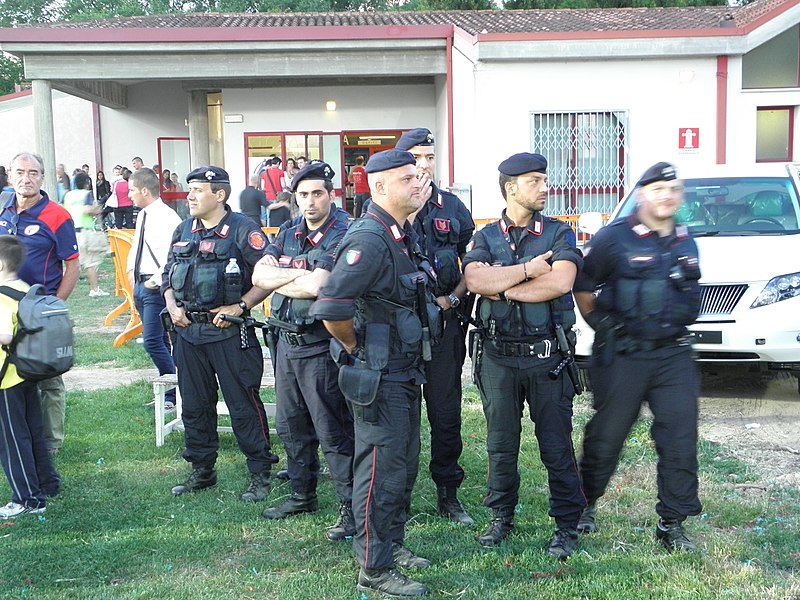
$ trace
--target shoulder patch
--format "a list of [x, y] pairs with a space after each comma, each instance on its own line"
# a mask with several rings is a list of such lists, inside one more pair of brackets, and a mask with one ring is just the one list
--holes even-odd
[[351, 249], [346, 252], [344, 257], [345, 261], [348, 265], [354, 265], [359, 262], [362, 252], [358, 250]]
[[252, 248], [256, 250], [263, 250], [266, 246], [266, 238], [262, 231], [251, 231], [248, 235], [248, 245]]
[[472, 251], [475, 245], [474, 239], [471, 239], [466, 246], [466, 252], [468, 252]]

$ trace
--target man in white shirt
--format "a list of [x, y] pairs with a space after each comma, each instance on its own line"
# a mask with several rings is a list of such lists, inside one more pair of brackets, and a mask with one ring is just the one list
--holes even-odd
[[[161, 375], [176, 372], [171, 352], [167, 333], [161, 323], [160, 315], [166, 306], [160, 287], [173, 233], [182, 221], [176, 212], [164, 204], [160, 198], [160, 182], [155, 172], [147, 167], [134, 171], [129, 180], [129, 195], [134, 204], [141, 209], [138, 215], [134, 237], [127, 264], [127, 274], [134, 291], [134, 301], [142, 322], [144, 346]], [[173, 388], [166, 396], [165, 407], [172, 410], [175, 403], [175, 392]]]

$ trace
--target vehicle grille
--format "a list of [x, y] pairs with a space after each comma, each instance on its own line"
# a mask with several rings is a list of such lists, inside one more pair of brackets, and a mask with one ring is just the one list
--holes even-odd
[[701, 316], [712, 316], [727, 315], [731, 314], [739, 300], [742, 298], [748, 287], [745, 283], [735, 285], [701, 285], [701, 307], [700, 312]]

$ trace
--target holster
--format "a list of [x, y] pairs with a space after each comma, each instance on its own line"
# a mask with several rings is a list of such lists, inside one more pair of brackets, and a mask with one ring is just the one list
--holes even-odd
[[355, 405], [363, 407], [370, 406], [376, 398], [380, 383], [381, 377], [380, 372], [367, 369], [363, 362], [357, 359], [355, 363], [362, 363], [358, 366], [344, 365], [340, 367], [338, 378], [338, 383], [343, 394], [348, 401]]

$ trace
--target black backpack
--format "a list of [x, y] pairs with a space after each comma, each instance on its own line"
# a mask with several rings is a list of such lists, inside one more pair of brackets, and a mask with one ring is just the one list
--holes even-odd
[[66, 304], [59, 298], [53, 295], [47, 295], [43, 285], [35, 284], [26, 293], [6, 286], [0, 286], [0, 293], [19, 301], [18, 328], [11, 344], [2, 346], [7, 356], [0, 372], [0, 382], [5, 375], [9, 362], [15, 366], [20, 377], [30, 381], [38, 381], [48, 379], [66, 373], [74, 364], [74, 347], [73, 324], [70, 318]]

